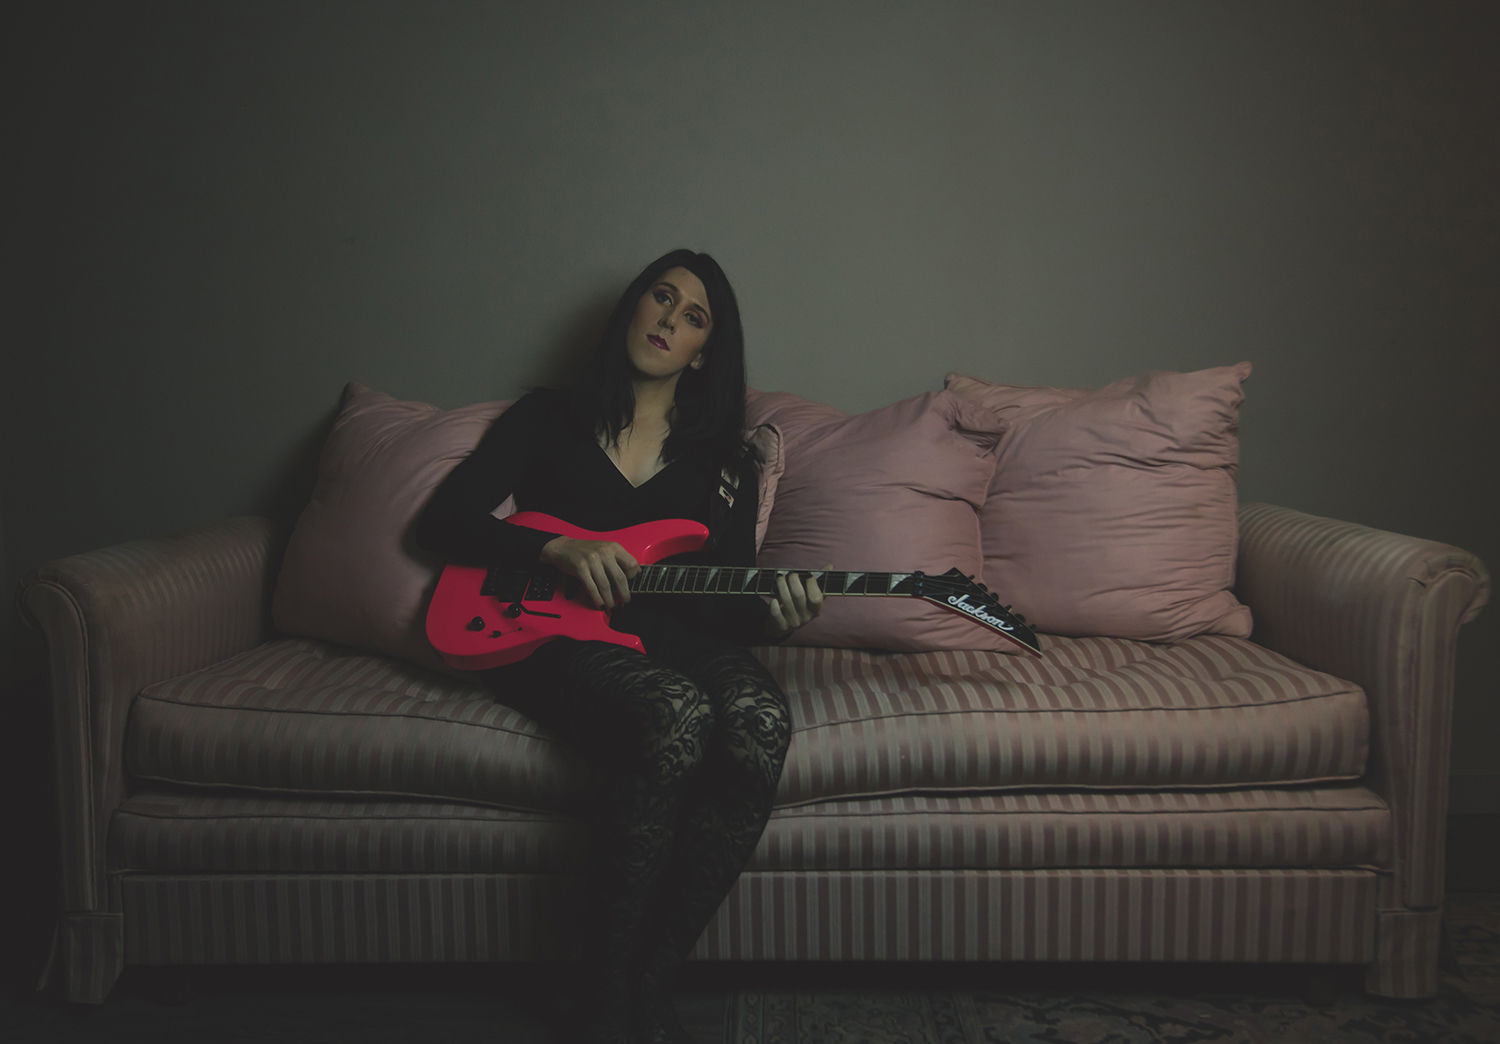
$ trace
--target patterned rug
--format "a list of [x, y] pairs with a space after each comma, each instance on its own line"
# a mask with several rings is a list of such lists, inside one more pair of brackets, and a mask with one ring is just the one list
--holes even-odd
[[1119, 1044], [1261, 1044], [1354, 1044], [1495, 1044], [1500, 1041], [1500, 895], [1451, 896], [1446, 912], [1454, 962], [1448, 960], [1437, 999], [1423, 1002], [1388, 1001], [1358, 993], [1358, 974], [1341, 974], [1331, 1002], [1317, 1005], [1300, 996], [1292, 969], [1192, 968], [1177, 965], [1095, 968], [1091, 981], [1069, 989], [1066, 970], [1055, 964], [1037, 972], [1020, 971], [1019, 988], [1005, 990], [980, 988], [863, 991], [855, 990], [754, 990], [737, 992], [727, 1008], [726, 1044]]

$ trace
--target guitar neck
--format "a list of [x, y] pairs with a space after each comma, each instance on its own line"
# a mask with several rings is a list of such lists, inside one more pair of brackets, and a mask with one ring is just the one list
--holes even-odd
[[778, 575], [797, 573], [808, 575], [816, 579], [825, 595], [896, 595], [895, 587], [913, 574], [908, 573], [808, 570], [700, 565], [646, 565], [630, 583], [632, 592], [676, 594], [750, 594], [775, 595]]

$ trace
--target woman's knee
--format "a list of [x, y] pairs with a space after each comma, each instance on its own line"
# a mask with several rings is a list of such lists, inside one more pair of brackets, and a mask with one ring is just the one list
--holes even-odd
[[784, 697], [778, 692], [759, 691], [737, 697], [721, 710], [712, 742], [711, 760], [728, 781], [741, 786], [775, 791], [789, 744], [791, 729], [790, 716]]
[[628, 760], [638, 772], [658, 783], [670, 784], [692, 775], [703, 762], [714, 724], [712, 706], [696, 686], [679, 675], [660, 677], [654, 684], [644, 685], [632, 698], [632, 737], [621, 737], [631, 749]]

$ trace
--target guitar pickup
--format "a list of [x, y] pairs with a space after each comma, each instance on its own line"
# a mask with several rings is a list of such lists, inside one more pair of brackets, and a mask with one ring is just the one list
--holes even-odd
[[525, 570], [504, 570], [492, 568], [488, 571], [480, 592], [482, 596], [493, 597], [502, 602], [511, 603], [521, 600], [527, 588], [528, 574]]
[[549, 601], [554, 598], [557, 587], [557, 580], [554, 576], [542, 575], [532, 576], [524, 597], [524, 601]]

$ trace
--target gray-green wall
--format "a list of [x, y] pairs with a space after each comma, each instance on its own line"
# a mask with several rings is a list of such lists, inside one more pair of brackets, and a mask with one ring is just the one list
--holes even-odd
[[[11, 4], [6, 10], [8, 250], [4, 383], [3, 563], [7, 584], [50, 557], [251, 511], [295, 517], [322, 433], [347, 379], [447, 406], [507, 395], [556, 376], [631, 273], [656, 253], [683, 244], [714, 252], [737, 284], [749, 335], [752, 382], [863, 410], [937, 385], [950, 367], [1010, 382], [1093, 386], [1149, 368], [1187, 369], [1252, 360], [1243, 428], [1242, 495], [1459, 544], [1500, 565], [1496, 399], [1500, 384], [1500, 7], [1492, 3], [755, 3], [321, 3]], [[1494, 745], [1500, 737], [1500, 610], [1491, 610], [1462, 637], [1455, 753], [1461, 807], [1500, 812]], [[39, 671], [38, 652], [12, 612], [3, 626], [7, 684]]]

